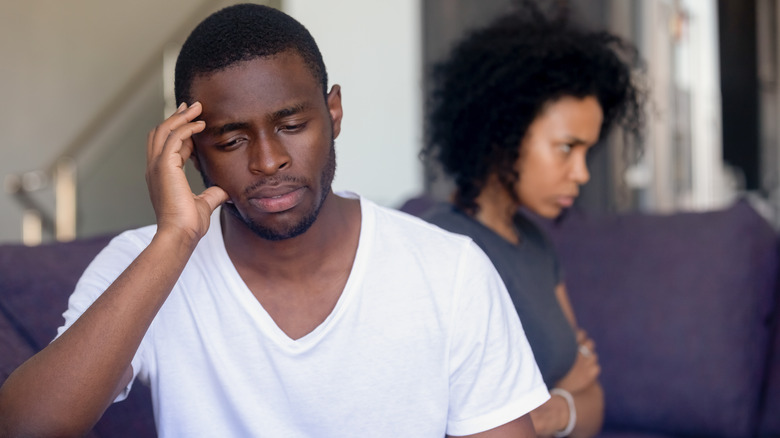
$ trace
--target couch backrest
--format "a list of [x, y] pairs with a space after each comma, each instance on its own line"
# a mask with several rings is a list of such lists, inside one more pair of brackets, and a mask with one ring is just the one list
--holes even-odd
[[773, 337], [772, 348], [767, 369], [767, 378], [766, 385], [764, 389], [764, 398], [761, 409], [762, 415], [760, 420], [758, 436], [762, 438], [776, 438], [780, 437], [780, 293], [776, 296], [774, 308], [775, 310], [772, 323], [773, 327]]
[[[64, 322], [62, 315], [67, 306], [67, 301], [84, 269], [94, 257], [109, 241], [112, 236], [102, 236], [65, 243], [55, 243], [32, 247], [17, 245], [0, 245], [0, 352], [0, 385], [11, 372], [34, 353], [47, 345], [56, 334], [56, 329]], [[110, 407], [91, 433], [89, 437], [155, 436], [155, 431], [149, 390], [142, 385], [135, 385], [127, 399]]]
[[580, 323], [595, 340], [600, 357], [606, 402], [605, 429], [631, 429], [673, 434], [718, 437], [753, 437], [759, 421], [762, 389], [765, 381], [777, 289], [778, 255], [776, 233], [744, 200], [723, 211], [655, 216], [637, 214], [597, 218], [573, 213], [547, 229], [560, 255], [571, 300]]
[[35, 352], [29, 344], [23, 338], [19, 336], [15, 327], [3, 313], [0, 313], [0, 353], [0, 383], [6, 380], [13, 370], [17, 368], [21, 363], [25, 359], [32, 356]]
[[0, 309], [36, 351], [42, 348], [50, 342], [56, 333], [56, 328], [63, 323], [62, 314], [66, 308], [68, 298], [81, 274], [91, 260], [110, 241], [110, 235], [64, 243], [47, 244], [33, 247], [9, 244], [0, 246]]

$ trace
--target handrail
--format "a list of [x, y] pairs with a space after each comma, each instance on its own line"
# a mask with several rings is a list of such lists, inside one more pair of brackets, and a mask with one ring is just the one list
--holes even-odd
[[[220, 0], [205, 0], [182, 24], [175, 29], [131, 77], [125, 84], [95, 115], [51, 163], [39, 170], [7, 175], [5, 179], [5, 191], [18, 201], [25, 210], [27, 217], [33, 217], [31, 221], [24, 220], [22, 233], [26, 244], [39, 243], [41, 234], [45, 230], [53, 233], [58, 241], [73, 240], [76, 236], [76, 198], [75, 194], [76, 180], [75, 160], [83, 151], [123, 109], [127, 101], [155, 74], [159, 74], [163, 61], [163, 55], [170, 46], [172, 41], [180, 40], [190, 32], [193, 26], [219, 6]], [[37, 201], [30, 196], [31, 193], [45, 189], [51, 185], [53, 180], [55, 187], [55, 209], [54, 216]], [[30, 226], [39, 228], [36, 230], [23, 229]]]
[[120, 112], [124, 105], [145, 82], [152, 74], [159, 74], [162, 63], [162, 56], [171, 43], [189, 34], [195, 24], [199, 23], [205, 16], [209, 14], [219, 0], [205, 0], [195, 12], [169, 35], [153, 54], [131, 78], [125, 85], [97, 114], [68, 145], [56, 159], [46, 167], [47, 173], [52, 174], [63, 157], [77, 157], [82, 149], [88, 145], [90, 140], [96, 137], [114, 116]]

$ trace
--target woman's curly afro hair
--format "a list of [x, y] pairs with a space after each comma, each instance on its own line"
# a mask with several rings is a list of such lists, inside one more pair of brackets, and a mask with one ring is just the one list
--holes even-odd
[[596, 96], [604, 114], [601, 137], [616, 123], [627, 133], [639, 140], [643, 117], [644, 93], [632, 79], [632, 66], [639, 63], [637, 51], [610, 33], [586, 31], [573, 26], [563, 17], [549, 18], [528, 1], [511, 13], [501, 17], [487, 27], [474, 31], [456, 45], [447, 59], [434, 66], [431, 93], [428, 104], [427, 144], [421, 155], [437, 159], [446, 173], [453, 177], [456, 187], [454, 202], [461, 209], [474, 214], [478, 208], [475, 201], [490, 174], [496, 173], [500, 182], [519, 204], [513, 187], [520, 177], [514, 167], [520, 154], [519, 147], [530, 125], [548, 104], [564, 96], [581, 97]]

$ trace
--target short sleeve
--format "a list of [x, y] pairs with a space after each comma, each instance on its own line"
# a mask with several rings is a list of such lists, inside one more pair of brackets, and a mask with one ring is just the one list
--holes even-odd
[[[55, 339], [64, 333], [100, 296], [140, 253], [149, 244], [138, 236], [126, 232], [112, 239], [107, 247], [102, 250], [88, 266], [77, 283], [74, 291], [69, 298], [68, 307], [63, 314], [64, 322], [58, 329]], [[127, 397], [135, 379], [143, 368], [142, 360], [145, 343], [143, 341], [131, 362], [133, 373], [133, 377], [128, 385], [116, 398], [114, 402], [123, 400]]]
[[450, 341], [450, 400], [447, 433], [456, 436], [473, 434], [494, 428], [507, 423], [529, 412], [546, 401], [549, 395], [525, 335], [520, 321], [504, 285], [487, 256], [470, 240], [468, 246], [460, 260], [452, 319], [452, 337]]

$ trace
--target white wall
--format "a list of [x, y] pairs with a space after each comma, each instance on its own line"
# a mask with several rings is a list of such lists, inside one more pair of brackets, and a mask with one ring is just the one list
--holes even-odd
[[[0, 2], [0, 97], [0, 185], [8, 175], [47, 168], [143, 65], [182, 26], [191, 31], [193, 17], [239, 0], [137, 0], [130, 2], [95, 0], [27, 0]], [[422, 172], [417, 156], [421, 143], [419, 0], [391, 2], [347, 0], [292, 0], [283, 2], [284, 8], [308, 27], [320, 44], [332, 81], [342, 85], [345, 114], [342, 133], [337, 141], [338, 167], [334, 188], [354, 190], [381, 204], [393, 206], [422, 190]], [[89, 153], [80, 157], [79, 235], [84, 236], [146, 224], [153, 218], [143, 177], [145, 135], [162, 117], [162, 106], [143, 97], [147, 109], [133, 110], [138, 105], [128, 105], [128, 110], [137, 112], [118, 121], [119, 126], [93, 140]], [[21, 238], [22, 207], [0, 189], [0, 242], [18, 242]], [[53, 213], [53, 193], [50, 187], [33, 195]], [[139, 89], [135, 100], [147, 93]]]
[[[151, 0], [136, 0], [128, 2], [97, 0], [36, 0], [14, 1], [0, 1], [0, 94], [2, 101], [0, 112], [0, 184], [9, 175], [39, 169], [43, 170], [57, 158], [150, 57], [154, 56], [159, 47], [203, 5], [219, 6], [220, 2], [212, 0], [169, 0], [162, 2]], [[0, 189], [0, 242], [18, 242], [21, 237], [22, 207]], [[147, 126], [129, 138], [142, 152], [145, 148], [145, 133], [153, 126]], [[53, 213], [51, 189], [34, 194]], [[142, 204], [131, 209], [149, 208], [145, 199]], [[143, 169], [136, 177], [143, 182]], [[157, 118], [162, 111], [155, 109]]]
[[420, 32], [421, 24], [419, 0], [377, 1], [355, 0], [283, 0], [282, 9], [305, 25], [318, 43], [328, 70], [330, 84], [341, 84], [344, 115], [341, 135], [336, 141], [338, 167], [333, 189], [354, 191], [383, 205], [397, 206], [407, 198], [423, 190], [423, 172], [418, 156], [422, 143], [422, 106], [421, 53]]

